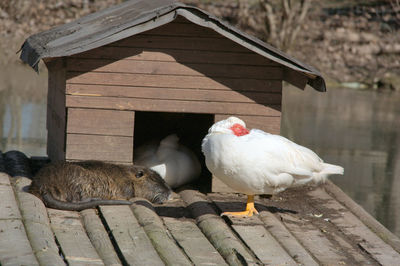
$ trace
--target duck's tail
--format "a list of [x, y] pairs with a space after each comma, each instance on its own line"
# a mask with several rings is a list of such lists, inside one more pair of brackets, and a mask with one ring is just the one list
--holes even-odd
[[321, 174], [331, 175], [332, 174], [338, 174], [343, 175], [344, 173], [344, 168], [340, 166], [326, 163], [323, 163], [324, 167], [322, 171], [321, 170]]
[[313, 183], [317, 184], [322, 183], [324, 183], [327, 179], [329, 175], [338, 174], [343, 175], [344, 173], [344, 168], [340, 166], [326, 163], [323, 163], [323, 169], [319, 172], [314, 172], [312, 177]]

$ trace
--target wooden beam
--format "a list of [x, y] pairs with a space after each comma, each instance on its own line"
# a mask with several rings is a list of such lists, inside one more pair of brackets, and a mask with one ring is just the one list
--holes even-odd
[[179, 100], [162, 100], [156, 99], [134, 98], [104, 97], [92, 97], [67, 95], [67, 107], [88, 108], [109, 109], [143, 111], [168, 112], [195, 113], [226, 114], [247, 115], [270, 116], [281, 116], [281, 105], [273, 105], [267, 106], [259, 104], [246, 103], [236, 104], [238, 103], [220, 102], [183, 101]]
[[32, 194], [25, 192], [27, 187], [30, 185], [32, 180], [24, 177], [19, 177], [14, 184], [15, 185], [16, 195], [19, 203], [19, 207], [21, 212], [23, 221], [30, 244], [37, 259], [40, 265], [44, 265], [65, 266], [65, 261], [61, 258], [59, 249], [57, 245], [52, 231], [50, 227], [50, 223], [46, 209], [46, 208], [41, 200]]
[[53, 209], [48, 209], [48, 213], [50, 218], [52, 230], [54, 231], [55, 235], [67, 262], [68, 262], [68, 265], [104, 265], [104, 264], [89, 239], [81, 222], [80, 217], [78, 212], [57, 210]]
[[154, 210], [151, 203], [146, 200], [142, 199], [137, 199], [133, 205], [131, 205], [132, 212], [133, 212], [139, 223], [142, 226], [160, 257], [166, 265], [191, 265], [191, 263], [179, 247], [174, 240], [169, 237], [163, 225], [163, 222]]
[[173, 100], [205, 101], [245, 103], [253, 103], [279, 105], [281, 104], [282, 96], [280, 92], [261, 92], [243, 91], [221, 90], [197, 89], [172, 88], [152, 87], [115, 86], [109, 85], [99, 85], [77, 84], [67, 84], [67, 95], [80, 96], [90, 96], [123, 97], [127, 97]]
[[97, 214], [95, 209], [87, 209], [80, 212], [88, 236], [100, 257], [101, 257], [105, 265], [122, 265], [114, 248], [106, 230], [103, 225], [100, 218]]
[[130, 86], [139, 87], [150, 87], [196, 89], [223, 90], [253, 91], [272, 92], [281, 92], [282, 88], [282, 80], [243, 79], [229, 78], [213, 78], [194, 76], [164, 75], [141, 74], [121, 73], [76, 72], [67, 72], [68, 79], [67, 84], [87, 84], [110, 85]]
[[213, 245], [230, 265], [241, 265], [247, 263], [256, 264], [257, 260], [249, 253], [247, 248], [245, 248], [243, 243], [232, 232], [229, 227], [215, 211], [210, 202], [206, 199], [204, 195], [197, 191], [191, 190], [184, 190], [178, 193], [186, 203], [193, 216], [196, 220], [198, 226]]
[[280, 66], [280, 64], [265, 58], [255, 53], [242, 53], [222, 51], [210, 51], [186, 50], [142, 47], [144, 48], [124, 47], [114, 46], [112, 44], [91, 50], [87, 52], [77, 54], [72, 56], [72, 58], [83, 58], [106, 59], [123, 59], [134, 60], [157, 61], [163, 61], [185, 63], [193, 63], [235, 65], [243, 65]]
[[101, 206], [100, 209], [102, 215], [112, 236], [115, 241], [118, 248], [124, 259], [124, 265], [164, 265], [163, 261], [161, 260], [144, 230], [140, 225], [128, 206]]
[[[379, 237], [375, 234], [354, 215], [349, 211], [343, 211], [345, 207], [336, 201], [321, 188], [308, 192], [312, 199], [324, 200], [324, 207], [341, 213], [341, 215], [330, 219], [330, 222], [334, 224], [348, 235], [352, 235], [357, 238], [359, 245], [373, 257], [377, 261], [382, 265], [395, 265], [400, 259], [400, 254], [394, 250], [391, 246], [386, 243]], [[355, 255], [358, 252], [354, 252]], [[365, 264], [362, 261], [361, 264]], [[318, 208], [317, 204], [315, 207]]]
[[298, 241], [292, 234], [282, 223], [274, 214], [268, 211], [261, 211], [259, 217], [260, 220], [264, 223], [268, 230], [275, 238], [287, 251], [291, 257], [295, 259], [298, 263], [302, 265], [317, 266], [319, 265], [307, 251]]
[[188, 63], [184, 64], [176, 62], [153, 61], [133, 60], [117, 60], [95, 59], [85, 59], [67, 58], [67, 70], [74, 72], [91, 72], [124, 73], [162, 75], [174, 75], [193, 76], [238, 78], [253, 79], [280, 80], [283, 78], [282, 67], [268, 66], [241, 65], [221, 64]]
[[0, 197], [1, 201], [0, 208], [0, 264], [3, 265], [40, 265], [39, 264], [34, 254], [21, 219], [21, 216], [15, 196], [10, 183], [9, 176], [4, 173], [0, 173]]
[[194, 222], [187, 220], [185, 220], [167, 217], [163, 217], [163, 221], [174, 238], [189, 257], [192, 262], [196, 265], [227, 265], [222, 257], [211, 244]]
[[188, 37], [182, 36], [178, 38], [175, 36], [167, 36], [151, 35], [139, 34], [134, 36], [126, 38], [112, 44], [114, 46], [134, 47], [139, 48], [158, 48], [190, 50], [220, 51], [232, 51], [236, 52], [249, 53], [249, 50], [234, 42], [226, 38], [212, 37], [213, 36], [203, 37]]
[[68, 112], [67, 133], [101, 135], [122, 136], [133, 137], [134, 119], [134, 111], [122, 111], [112, 110], [92, 109], [68, 108]]
[[66, 157], [67, 160], [97, 160], [121, 162], [132, 162], [133, 154], [133, 137], [113, 136], [94, 135], [78, 134], [67, 134]]

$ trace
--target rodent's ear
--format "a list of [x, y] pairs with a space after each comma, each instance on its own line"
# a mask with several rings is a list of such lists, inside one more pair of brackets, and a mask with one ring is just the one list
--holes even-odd
[[142, 170], [138, 170], [140, 171], [136, 172], [135, 176], [137, 177], [135, 178], [140, 178], [144, 176], [144, 172]]

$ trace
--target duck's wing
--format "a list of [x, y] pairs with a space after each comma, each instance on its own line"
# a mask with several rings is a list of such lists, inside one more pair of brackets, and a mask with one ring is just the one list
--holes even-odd
[[285, 173], [301, 177], [309, 177], [315, 171], [320, 171], [322, 168], [323, 161], [318, 155], [311, 150], [295, 143], [282, 136], [271, 134], [258, 130], [252, 129], [248, 137], [250, 145], [250, 147], [257, 152], [259, 156], [263, 158], [267, 161], [268, 171], [276, 174]]

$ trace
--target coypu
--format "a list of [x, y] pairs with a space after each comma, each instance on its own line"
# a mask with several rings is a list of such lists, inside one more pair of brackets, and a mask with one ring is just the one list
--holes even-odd
[[172, 192], [170, 188], [165, 182], [157, 173], [150, 169], [142, 166], [129, 165], [119, 165], [97, 161], [83, 161], [81, 162], [61, 162], [51, 163], [40, 169], [33, 179], [29, 192], [41, 198], [47, 207], [65, 210], [72, 210], [77, 211], [102, 205], [116, 205], [121, 204], [125, 205], [132, 204], [129, 199], [135, 197], [142, 197], [154, 203], [161, 203], [169, 198]]

